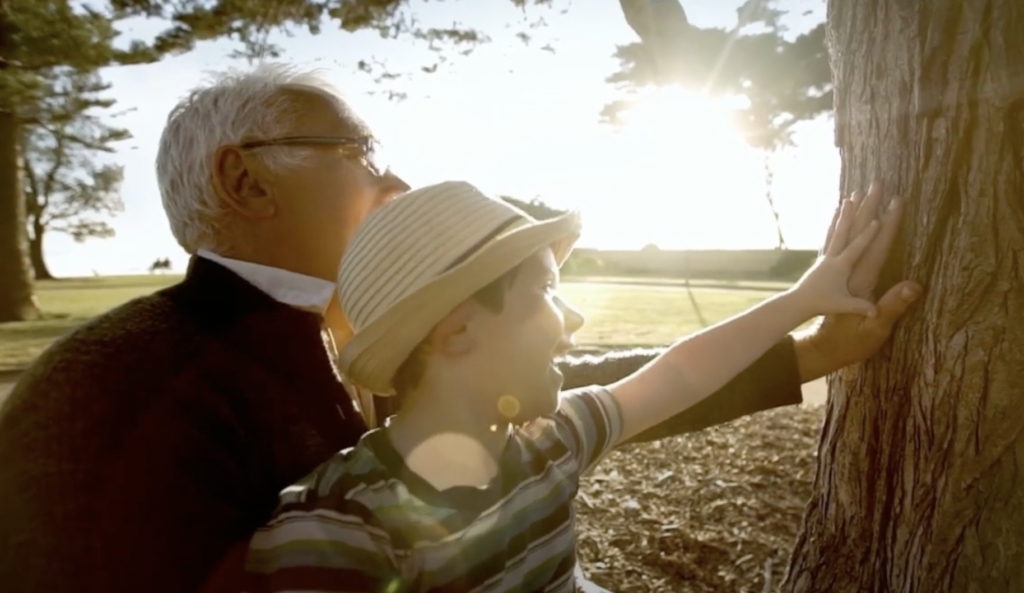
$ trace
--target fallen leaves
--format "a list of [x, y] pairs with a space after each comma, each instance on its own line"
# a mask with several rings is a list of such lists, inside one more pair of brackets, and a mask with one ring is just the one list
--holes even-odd
[[746, 417], [729, 424], [682, 437], [625, 447], [609, 455], [583, 482], [577, 499], [579, 557], [584, 572], [596, 583], [615, 593], [653, 592], [714, 593], [765, 593], [779, 588], [809, 495], [814, 472], [817, 440], [823, 417], [823, 408], [805, 409], [795, 406]]

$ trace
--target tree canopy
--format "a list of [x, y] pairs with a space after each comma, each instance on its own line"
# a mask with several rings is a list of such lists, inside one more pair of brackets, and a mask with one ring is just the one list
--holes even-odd
[[[787, 12], [777, 7], [777, 0], [748, 0], [737, 11], [737, 21], [732, 29], [702, 28], [691, 25], [677, 2], [637, 2], [621, 0], [627, 20], [641, 38], [640, 42], [618, 46], [614, 53], [620, 68], [606, 79], [622, 91], [625, 97], [606, 106], [601, 115], [603, 121], [614, 124], [638, 93], [648, 88], [675, 84], [719, 98], [741, 98], [746, 104], [735, 109], [733, 115], [737, 127], [751, 146], [759, 149], [772, 150], [792, 144], [792, 126], [799, 122], [812, 119], [832, 110], [831, 75], [823, 23], [802, 34], [791, 36], [781, 20]], [[640, 13], [641, 8], [665, 11], [665, 15]]]

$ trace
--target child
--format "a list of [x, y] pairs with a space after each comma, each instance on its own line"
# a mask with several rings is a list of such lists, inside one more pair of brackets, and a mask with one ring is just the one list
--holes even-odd
[[372, 213], [356, 233], [340, 266], [339, 299], [355, 331], [336, 361], [342, 373], [373, 392], [402, 398], [401, 411], [350, 449], [338, 453], [301, 482], [283, 491], [273, 519], [252, 538], [247, 558], [246, 591], [325, 591], [377, 593], [574, 591], [577, 583], [573, 501], [581, 477], [618, 443], [696, 403], [719, 388], [797, 326], [818, 315], [846, 312], [874, 315], [873, 304], [850, 296], [845, 286], [851, 269], [876, 234], [877, 221], [859, 237], [849, 237], [856, 206], [845, 202], [829, 249], [795, 286], [734, 318], [680, 341], [635, 374], [609, 386], [578, 389], [559, 394], [562, 378], [554, 360], [569, 351], [584, 318], [557, 295], [558, 267], [565, 261], [580, 229], [574, 213], [541, 222], [463, 182], [446, 182], [407, 193]]

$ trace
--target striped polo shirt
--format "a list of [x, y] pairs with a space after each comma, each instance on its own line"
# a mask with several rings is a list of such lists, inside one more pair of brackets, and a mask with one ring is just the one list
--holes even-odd
[[383, 430], [369, 431], [355, 447], [340, 452], [298, 483], [282, 491], [278, 507], [269, 523], [257, 531], [250, 543], [246, 563], [245, 590], [251, 593], [315, 591], [357, 593], [490, 593], [573, 592], [576, 586], [575, 512], [572, 504], [581, 475], [594, 466], [616, 444], [622, 428], [622, 416], [612, 396], [604, 387], [589, 387], [563, 392], [556, 412], [531, 422], [510, 434], [496, 478], [485, 488], [459, 487], [437, 490], [407, 467]]

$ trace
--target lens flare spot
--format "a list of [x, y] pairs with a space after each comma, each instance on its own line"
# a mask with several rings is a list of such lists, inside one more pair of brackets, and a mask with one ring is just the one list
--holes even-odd
[[517, 397], [510, 395], [502, 395], [498, 400], [497, 404], [499, 412], [503, 417], [511, 419], [515, 417], [519, 414], [521, 407]]
[[402, 589], [402, 581], [401, 577], [396, 576], [390, 580], [382, 590], [381, 593], [399, 593]]

